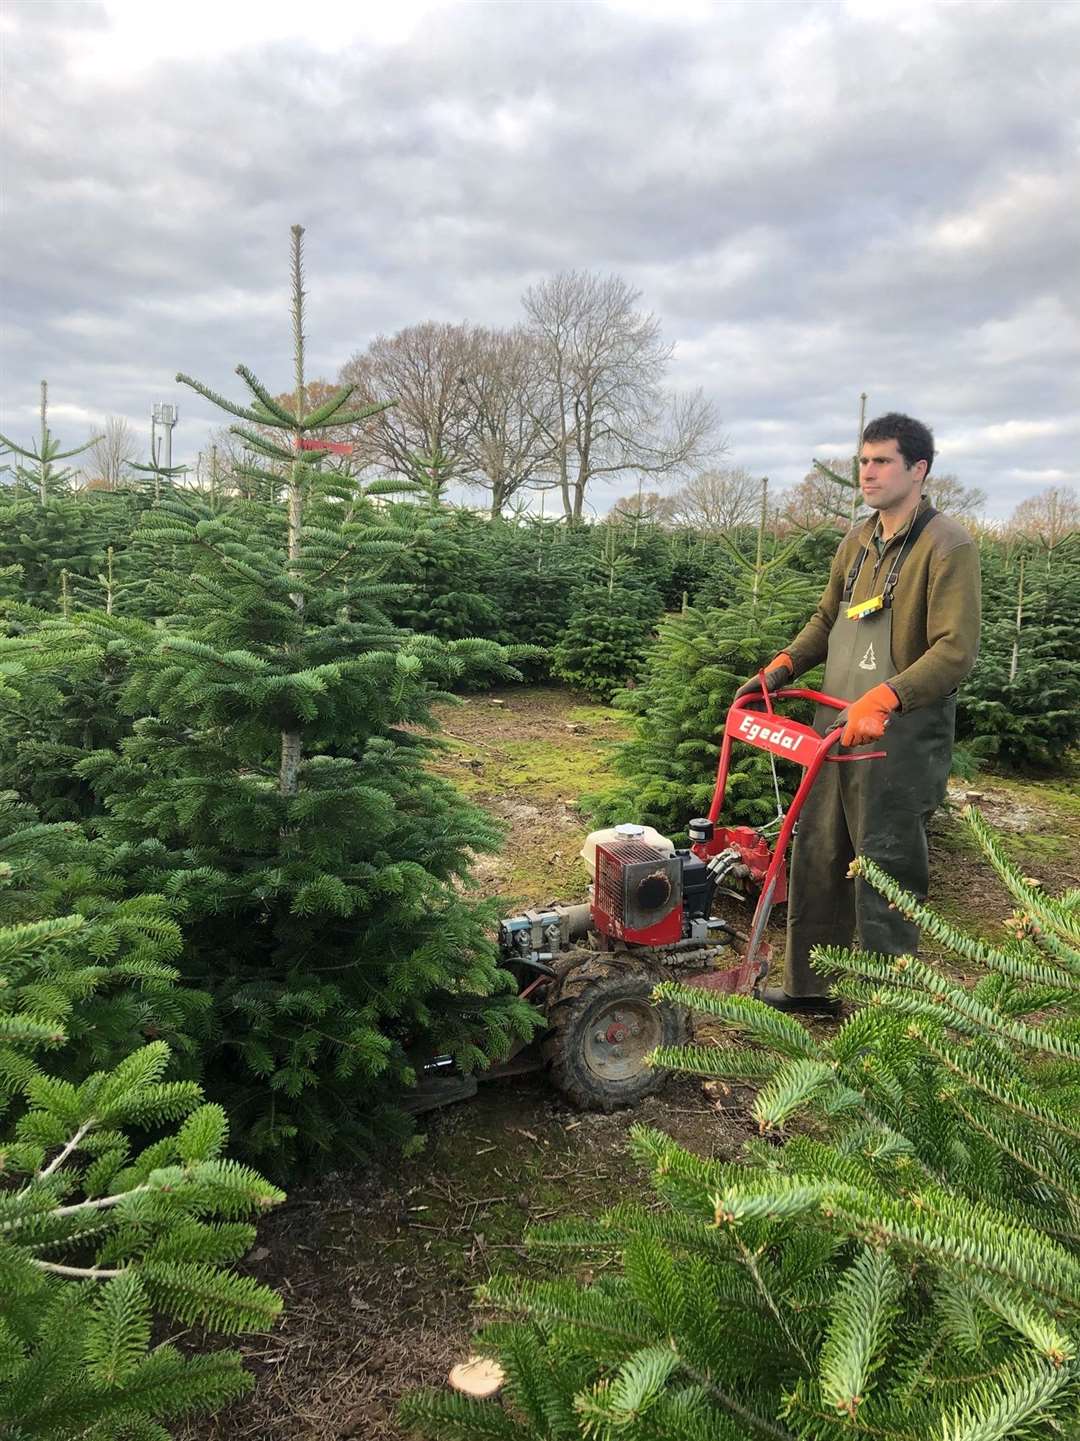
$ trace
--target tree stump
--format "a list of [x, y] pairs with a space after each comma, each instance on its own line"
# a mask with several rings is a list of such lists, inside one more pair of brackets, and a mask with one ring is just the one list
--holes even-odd
[[491, 1358], [479, 1355], [472, 1355], [466, 1361], [451, 1368], [448, 1379], [450, 1386], [455, 1390], [477, 1400], [496, 1399], [505, 1382], [505, 1374], [501, 1366]]

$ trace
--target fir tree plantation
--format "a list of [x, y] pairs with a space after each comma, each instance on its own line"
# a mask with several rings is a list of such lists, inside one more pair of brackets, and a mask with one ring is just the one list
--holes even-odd
[[[163, 1438], [186, 1417], [225, 1407], [252, 1385], [239, 1353], [211, 1338], [273, 1328], [284, 1303], [249, 1258], [258, 1220], [324, 1171], [405, 1175], [423, 1146], [408, 1109], [419, 1066], [435, 1055], [477, 1072], [538, 1030], [540, 1017], [499, 966], [493, 931], [504, 901], [472, 878], [507, 842], [496, 819], [446, 777], [454, 710], [561, 684], [627, 735], [597, 763], [605, 783], [559, 799], [588, 826], [634, 818], [678, 837], [711, 796], [723, 718], [737, 684], [798, 631], [820, 593], [839, 534], [834, 514], [799, 525], [759, 480], [729, 526], [660, 524], [642, 496], [585, 525], [588, 444], [537, 402], [524, 338], [497, 351], [536, 427], [515, 440], [492, 392], [494, 337], [472, 336], [474, 368], [435, 427], [414, 392], [391, 395], [386, 381], [426, 354], [444, 381], [465, 352], [436, 326], [403, 331], [332, 385], [307, 376], [302, 231], [293, 227], [289, 279], [294, 371], [284, 392], [239, 364], [236, 394], [220, 395], [186, 373], [177, 380], [219, 408], [231, 428], [192, 471], [151, 458], [105, 489], [79, 484], [81, 446], [54, 436], [43, 384], [37, 436], [7, 438], [0, 522], [0, 1434], [29, 1438]], [[849, 1011], [836, 1028], [808, 1028], [749, 999], [667, 988], [719, 1040], [657, 1053], [656, 1064], [731, 1086], [760, 1135], [724, 1160], [708, 1160], [641, 1123], [632, 1150], [654, 1187], [602, 1213], [587, 1197], [527, 1238], [547, 1279], [524, 1279], [514, 1244], [480, 1297], [494, 1321], [477, 1344], [506, 1370], [501, 1401], [479, 1405], [434, 1388], [404, 1399], [401, 1424], [415, 1435], [597, 1441], [979, 1441], [1080, 1436], [1080, 879], [1055, 850], [1061, 885], [1038, 885], [1016, 858], [1039, 854], [971, 812], [962, 845], [995, 875], [1015, 910], [1004, 930], [977, 910], [927, 909], [862, 860], [867, 881], [922, 925], [929, 951], [918, 962], [831, 951], [821, 957]], [[1023, 528], [978, 527], [987, 615], [979, 664], [960, 696], [958, 766], [1002, 786], [1071, 781], [1080, 731], [1080, 549], [1062, 497]], [[768, 826], [793, 777], [747, 749], [729, 777], [728, 821]], [[480, 513], [450, 501], [451, 485], [480, 456], [493, 502]], [[520, 504], [532, 484], [557, 485], [567, 516]], [[690, 409], [682, 444], [698, 460], [708, 416]], [[854, 497], [841, 470], [819, 466], [835, 489], [845, 525]], [[563, 286], [583, 303], [600, 292], [581, 275]], [[648, 452], [647, 436], [621, 449], [621, 468]], [[559, 285], [532, 294], [539, 325]], [[520, 1134], [538, 1093], [520, 1093]], [[611, 290], [630, 321], [637, 297]], [[544, 434], [560, 453], [534, 464]]]

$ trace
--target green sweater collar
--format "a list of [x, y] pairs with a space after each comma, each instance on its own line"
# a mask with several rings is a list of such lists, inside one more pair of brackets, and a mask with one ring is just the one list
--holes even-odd
[[876, 513], [869, 516], [863, 525], [859, 538], [859, 544], [867, 548], [872, 545], [879, 557], [894, 543], [902, 543], [918, 516], [928, 509], [931, 503], [928, 497], [924, 495], [906, 525], [887, 541], [883, 540], [880, 531], [880, 516]]

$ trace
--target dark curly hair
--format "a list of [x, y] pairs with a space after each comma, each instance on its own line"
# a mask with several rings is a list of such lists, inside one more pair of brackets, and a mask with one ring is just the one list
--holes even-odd
[[895, 440], [909, 470], [918, 460], [925, 460], [927, 464], [926, 474], [931, 469], [935, 453], [933, 434], [926, 425], [902, 413], [890, 412], [871, 421], [863, 431], [863, 442], [880, 442]]

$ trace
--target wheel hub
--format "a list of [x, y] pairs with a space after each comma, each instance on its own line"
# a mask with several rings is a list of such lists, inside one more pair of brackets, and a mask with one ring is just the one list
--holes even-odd
[[645, 1069], [645, 1056], [662, 1042], [663, 1030], [660, 1012], [645, 999], [632, 998], [621, 1002], [607, 1002], [592, 1019], [587, 1034], [584, 1059], [589, 1070], [603, 1080], [629, 1080]]

